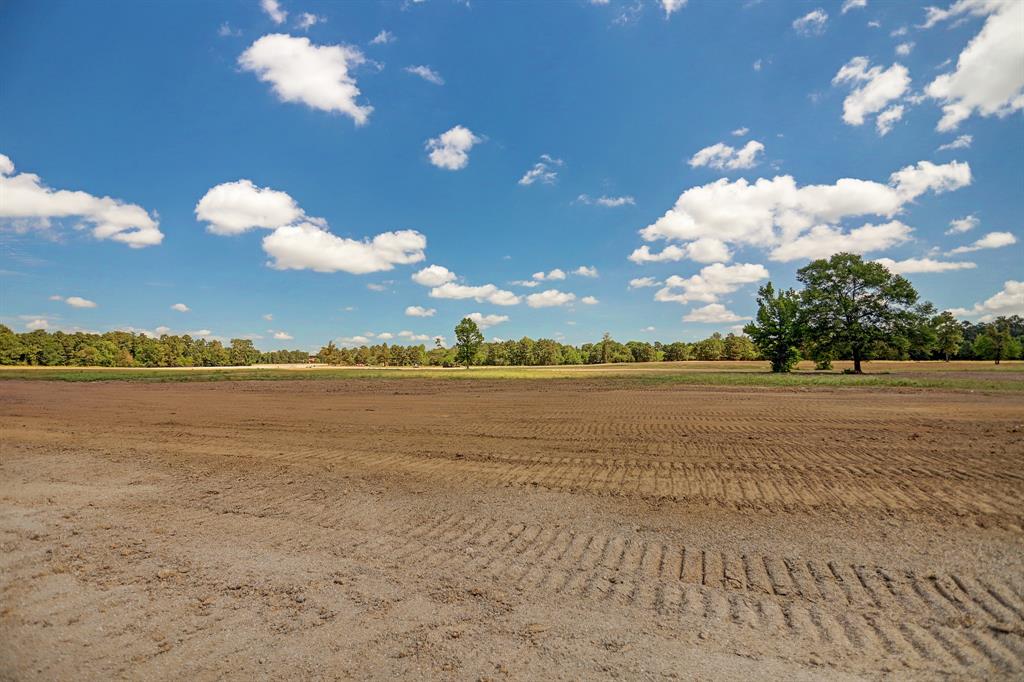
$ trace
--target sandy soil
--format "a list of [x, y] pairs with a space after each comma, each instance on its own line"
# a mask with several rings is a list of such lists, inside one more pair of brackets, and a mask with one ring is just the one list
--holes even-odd
[[1022, 678], [1024, 670], [1024, 396], [923, 391], [712, 389], [661, 387], [637, 390], [598, 381], [460, 382], [410, 379], [182, 384], [2, 382], [0, 398], [0, 679], [428, 678], [441, 679], [849, 679]]

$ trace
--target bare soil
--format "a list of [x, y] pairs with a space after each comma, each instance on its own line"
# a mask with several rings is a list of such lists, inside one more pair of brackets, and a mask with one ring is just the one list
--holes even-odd
[[4, 381], [0, 394], [0, 679], [332, 679], [336, 678], [481, 679], [1020, 679], [1024, 674], [1024, 395], [936, 391], [720, 389], [664, 386], [639, 389], [599, 380], [465, 381], [409, 379], [151, 384]]

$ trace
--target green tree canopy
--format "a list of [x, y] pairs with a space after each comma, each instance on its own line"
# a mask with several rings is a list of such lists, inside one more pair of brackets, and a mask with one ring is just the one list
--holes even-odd
[[477, 351], [484, 340], [484, 338], [477, 324], [471, 319], [467, 317], [462, 319], [455, 329], [457, 356], [458, 362], [468, 368], [476, 355]]

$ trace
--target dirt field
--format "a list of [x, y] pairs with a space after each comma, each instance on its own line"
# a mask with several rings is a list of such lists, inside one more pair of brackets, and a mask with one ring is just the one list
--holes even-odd
[[392, 381], [338, 380], [161, 384], [4, 381], [0, 386], [0, 679], [218, 678], [699, 679], [1021, 678], [1024, 674], [1024, 394], [903, 390], [632, 387], [598, 379], [527, 381], [452, 381], [412, 378]]

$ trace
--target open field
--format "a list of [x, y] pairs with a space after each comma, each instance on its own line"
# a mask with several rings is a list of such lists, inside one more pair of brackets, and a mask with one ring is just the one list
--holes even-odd
[[[728, 363], [733, 372], [687, 362], [617, 375], [618, 368], [377, 371], [350, 369], [220, 371], [232, 381], [163, 382], [155, 376], [197, 376], [208, 370], [140, 372], [145, 381], [29, 381], [22, 378], [124, 378], [124, 370], [4, 370], [0, 388], [0, 679], [218, 678], [683, 679], [1020, 679], [1024, 674], [1024, 367], [1019, 363], [871, 363], [870, 370], [911, 388], [834, 389], [862, 378], [797, 374], [825, 385], [769, 386], [759, 364]], [[317, 377], [318, 381], [245, 381], [255, 371]], [[707, 377], [749, 377], [751, 387]]]

